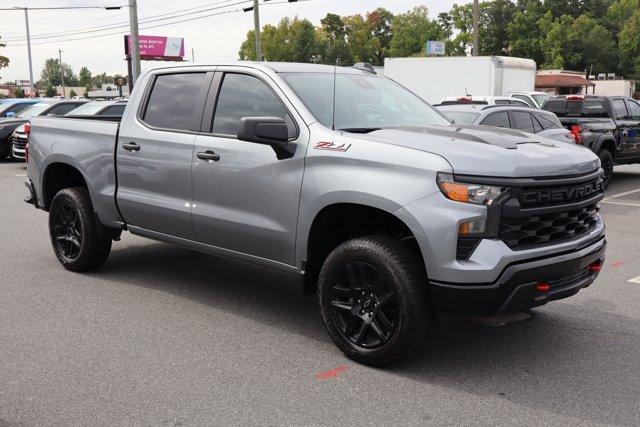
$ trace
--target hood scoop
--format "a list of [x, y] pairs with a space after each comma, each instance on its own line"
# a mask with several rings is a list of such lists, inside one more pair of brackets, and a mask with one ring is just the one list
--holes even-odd
[[492, 127], [486, 128], [482, 126], [466, 125], [451, 125], [453, 126], [413, 127], [402, 127], [397, 130], [449, 138], [453, 140], [461, 140], [492, 145], [507, 149], [517, 149], [518, 144], [534, 143], [552, 147], [556, 147], [553, 142], [536, 137], [535, 135], [509, 129]]

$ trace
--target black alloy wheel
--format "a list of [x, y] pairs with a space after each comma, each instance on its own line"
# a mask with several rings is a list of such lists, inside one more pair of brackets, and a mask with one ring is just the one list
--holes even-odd
[[331, 314], [343, 337], [354, 345], [366, 349], [374, 349], [384, 346], [397, 330], [399, 322], [399, 312], [398, 299], [393, 289], [381, 271], [369, 263], [357, 261], [345, 264], [342, 275], [342, 280], [331, 288]]
[[55, 206], [55, 210], [51, 212], [52, 218], [52, 235], [55, 247], [64, 257], [70, 260], [76, 259], [80, 254], [82, 247], [83, 235], [82, 224], [79, 217], [79, 214], [71, 203], [65, 200]]

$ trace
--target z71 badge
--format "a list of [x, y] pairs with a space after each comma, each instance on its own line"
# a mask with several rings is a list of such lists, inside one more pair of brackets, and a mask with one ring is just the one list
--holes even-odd
[[317, 143], [314, 147], [314, 149], [323, 150], [343, 152], [347, 151], [350, 148], [351, 144], [349, 143], [337, 144], [333, 142], [323, 141]]

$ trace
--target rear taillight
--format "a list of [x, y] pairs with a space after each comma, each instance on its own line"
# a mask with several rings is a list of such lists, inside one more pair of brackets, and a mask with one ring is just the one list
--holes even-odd
[[579, 124], [572, 124], [570, 127], [570, 131], [574, 138], [576, 144], [580, 144], [581, 145], [583, 144], [582, 131], [582, 126]]
[[28, 162], [29, 156], [29, 139], [31, 127], [31, 125], [30, 123], [26, 123], [24, 126], [24, 132], [27, 137], [27, 141], [25, 147], [25, 161]]
[[472, 98], [469, 96], [468, 96], [457, 97], [457, 101], [461, 103], [470, 103], [472, 102]]
[[581, 101], [586, 99], [586, 96], [584, 95], [568, 95], [567, 97], [566, 95], [566, 100], [571, 101]]
[[30, 123], [25, 123], [24, 126], [24, 133], [28, 136], [30, 135], [31, 125]]

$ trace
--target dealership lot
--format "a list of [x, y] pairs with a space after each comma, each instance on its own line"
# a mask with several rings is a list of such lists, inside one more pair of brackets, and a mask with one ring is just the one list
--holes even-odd
[[602, 206], [609, 244], [605, 266], [597, 282], [574, 297], [532, 311], [533, 319], [498, 327], [486, 326], [470, 319], [450, 317], [440, 319], [424, 350], [407, 362], [384, 371], [365, 367], [346, 359], [331, 342], [323, 328], [313, 296], [301, 296], [296, 284], [275, 273], [124, 234], [104, 268], [90, 275], [66, 272], [54, 257], [48, 239], [46, 214], [23, 203], [25, 165], [3, 161], [0, 165], [1, 282], [0, 349], [0, 424], [132, 423], [157, 424], [296, 424], [317, 423], [346, 424], [509, 424], [520, 423], [639, 425], [640, 283], [629, 281], [640, 276], [640, 165], [619, 167]]

